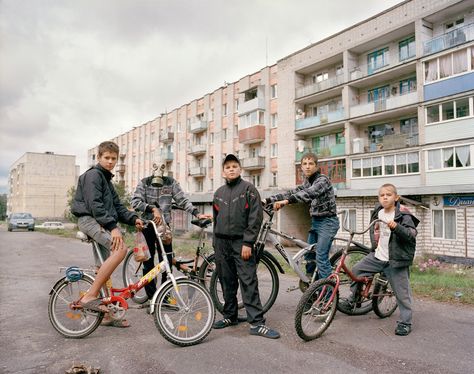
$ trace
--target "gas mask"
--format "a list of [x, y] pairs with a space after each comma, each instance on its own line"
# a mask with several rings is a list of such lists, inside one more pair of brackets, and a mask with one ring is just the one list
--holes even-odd
[[151, 185], [154, 187], [162, 187], [164, 183], [163, 180], [163, 176], [166, 166], [165, 164], [161, 164], [160, 166], [154, 163], [153, 166], [153, 176], [151, 181]]

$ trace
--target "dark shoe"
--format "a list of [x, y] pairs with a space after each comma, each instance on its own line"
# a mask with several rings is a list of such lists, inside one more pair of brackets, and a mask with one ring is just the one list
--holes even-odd
[[280, 337], [280, 334], [275, 330], [271, 329], [264, 325], [260, 325], [256, 326], [251, 326], [250, 329], [250, 334], [264, 337], [272, 339], [276, 339]]
[[402, 323], [398, 323], [398, 324], [395, 330], [395, 334], [399, 336], [407, 336], [411, 331], [411, 325], [406, 324]]
[[215, 322], [213, 325], [213, 329], [220, 329], [225, 328], [230, 326], [234, 326], [238, 324], [238, 321], [233, 321], [227, 318], [225, 318]]
[[354, 309], [355, 305], [356, 304], [352, 301], [348, 299], [343, 299], [343, 300], [339, 302], [339, 307], [343, 309], [344, 310], [348, 311], [352, 311]]

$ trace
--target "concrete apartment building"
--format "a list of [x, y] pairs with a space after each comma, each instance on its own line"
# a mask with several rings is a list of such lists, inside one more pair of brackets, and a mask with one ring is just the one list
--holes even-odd
[[76, 186], [79, 168], [76, 164], [76, 156], [72, 155], [58, 155], [51, 152], [40, 153], [28, 152], [22, 156], [11, 166], [9, 174], [9, 193], [7, 201], [7, 214], [18, 212], [29, 212], [36, 218], [44, 219], [59, 218], [63, 218], [67, 205], [67, 193], [71, 187]]
[[[338, 209], [348, 211], [350, 226], [360, 228], [367, 224], [375, 202], [378, 187], [384, 183], [392, 183], [398, 186], [400, 194], [418, 203], [410, 207], [421, 220], [418, 242], [419, 251], [448, 256], [474, 258], [474, 2], [450, 0], [413, 0], [403, 2], [371, 18], [283, 58], [276, 63], [178, 108], [113, 139], [122, 149], [117, 169], [118, 179], [131, 191], [140, 178], [150, 174], [153, 160], [166, 162], [169, 171], [189, 193], [193, 202], [209, 211], [213, 191], [222, 184], [221, 159], [227, 153], [237, 153], [242, 160], [243, 176], [258, 187], [263, 197], [294, 186], [301, 181], [299, 163], [305, 151], [318, 153], [322, 172], [329, 175], [337, 191]], [[289, 206], [279, 213], [278, 225], [285, 231], [304, 236], [309, 217], [302, 206]], [[88, 151], [92, 164], [96, 149]]]

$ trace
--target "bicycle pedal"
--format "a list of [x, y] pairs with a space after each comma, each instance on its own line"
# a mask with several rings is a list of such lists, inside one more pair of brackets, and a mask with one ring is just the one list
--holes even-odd
[[288, 287], [286, 291], [287, 292], [291, 292], [297, 290], [301, 289], [300, 288], [296, 286], [290, 286], [292, 287]]

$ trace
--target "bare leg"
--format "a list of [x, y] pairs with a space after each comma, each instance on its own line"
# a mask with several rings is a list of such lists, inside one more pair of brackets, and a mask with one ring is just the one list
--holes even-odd
[[107, 259], [101, 266], [90, 289], [84, 296], [81, 302], [85, 303], [94, 299], [98, 296], [99, 292], [102, 287], [110, 277], [113, 272], [122, 261], [125, 257], [127, 253], [125, 246], [122, 249], [111, 252], [111, 254]]

